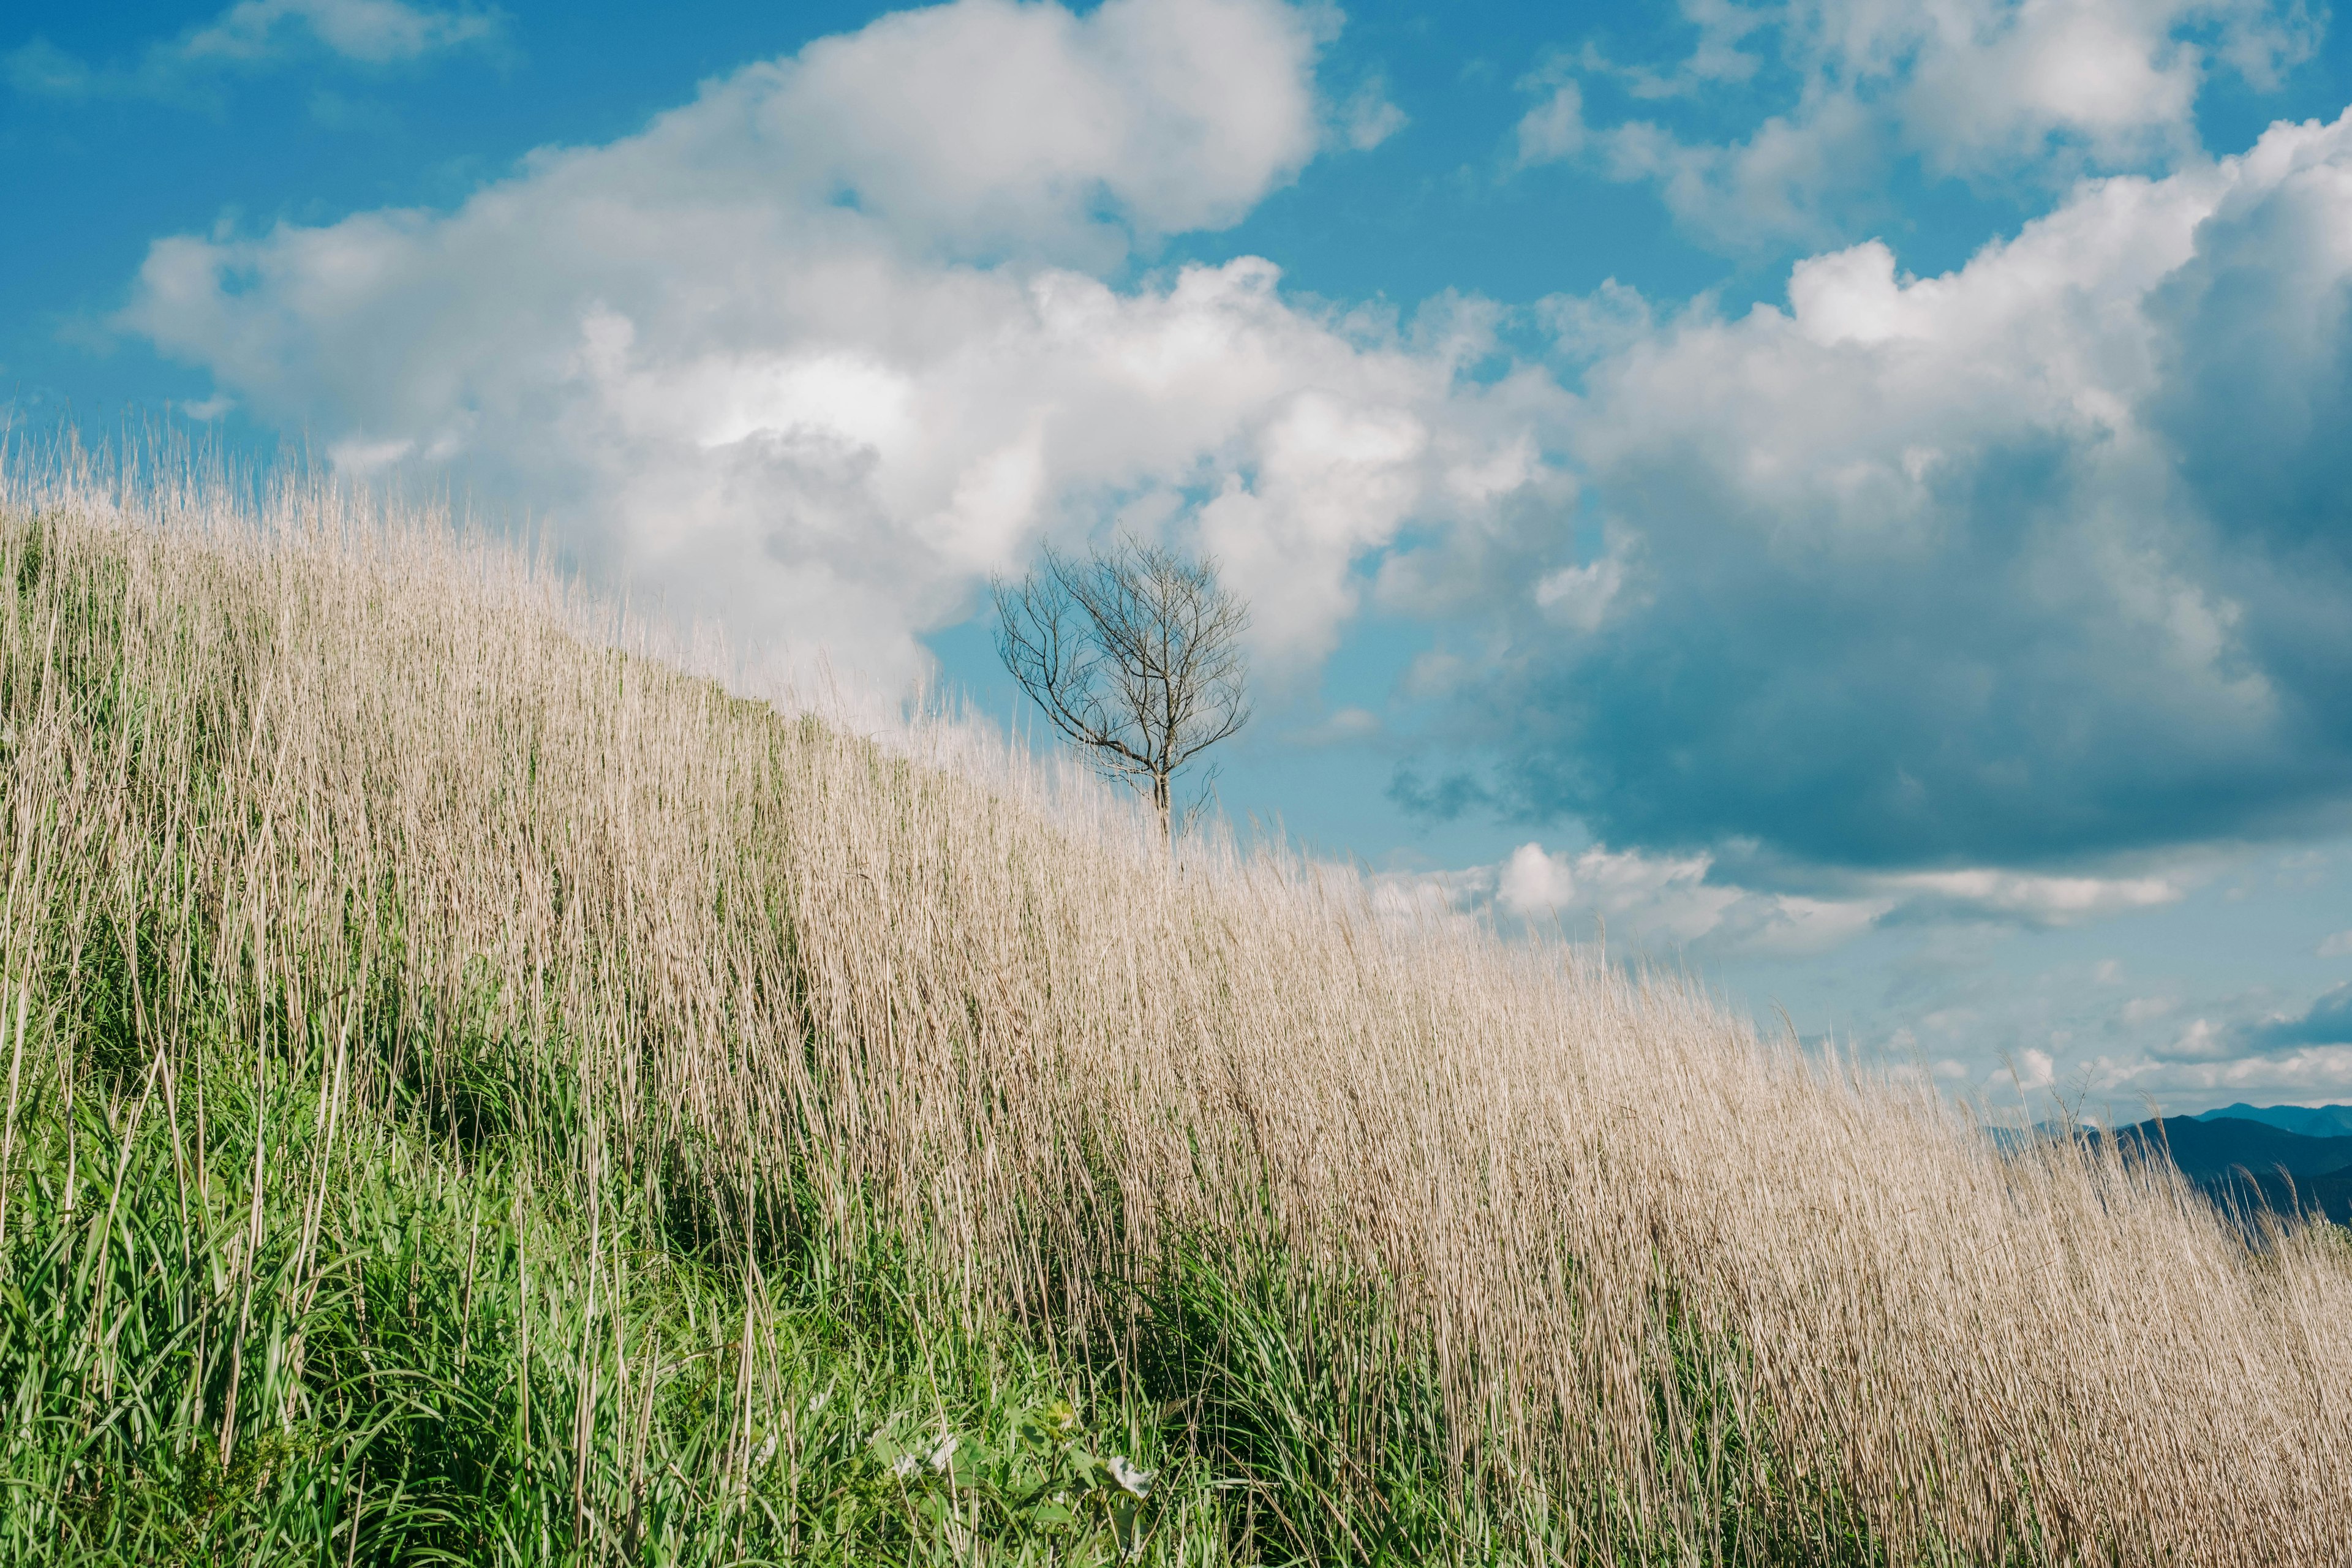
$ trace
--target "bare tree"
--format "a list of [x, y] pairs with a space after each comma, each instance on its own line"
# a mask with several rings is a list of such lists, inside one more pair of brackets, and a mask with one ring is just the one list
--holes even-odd
[[1248, 608], [1220, 584], [1213, 560], [1191, 561], [1167, 549], [1126, 541], [1079, 561], [1047, 549], [1040, 567], [1016, 584], [999, 578], [992, 585], [1000, 621], [998, 649], [1007, 667], [1055, 724], [1103, 773], [1148, 788], [1164, 831], [1172, 842], [1171, 780], [1199, 752], [1240, 731], [1249, 717], [1241, 637], [1248, 625]]

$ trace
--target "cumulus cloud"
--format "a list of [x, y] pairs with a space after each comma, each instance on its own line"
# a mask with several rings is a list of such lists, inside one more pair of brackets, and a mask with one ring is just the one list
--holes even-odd
[[1681, 858], [1644, 856], [1637, 851], [1612, 851], [1597, 846], [1574, 855], [1552, 855], [1533, 842], [1522, 846], [1495, 869], [1494, 896], [1503, 909], [1523, 919], [1550, 917], [1568, 926], [1613, 919], [1619, 931], [1639, 942], [1685, 944], [1717, 931], [1729, 907], [1741, 900], [1741, 889], [1708, 884], [1709, 858], [1702, 855]]
[[2011, 1078], [2015, 1089], [2028, 1093], [2046, 1090], [2054, 1087], [2056, 1079], [2056, 1064], [2051, 1053], [2037, 1047], [2028, 1047], [2020, 1052], [2004, 1076]]
[[1531, 840], [1496, 864], [1448, 873], [1432, 888], [1455, 909], [1490, 909], [1500, 915], [1581, 932], [1597, 925], [1643, 949], [1669, 947], [1711, 956], [1806, 956], [1828, 952], [1874, 928], [1910, 925], [1947, 928], [1974, 922], [2017, 929], [2072, 926], [2177, 901], [2184, 889], [2166, 878], [2050, 877], [1985, 868], [1948, 871], [1813, 875], [1805, 889], [1744, 885], [1734, 868], [1706, 850], [1679, 856], [1595, 846], [1556, 853]]
[[2192, 1052], [2117, 1057], [2096, 1056], [2084, 1059], [2076, 1070], [2082, 1084], [2108, 1099], [2110, 1117], [2118, 1122], [2146, 1115], [2149, 1099], [2168, 1116], [2194, 1106], [2247, 1100], [2257, 1103], [2318, 1103], [2352, 1098], [2352, 1046], [2325, 1046], [2242, 1054], [2237, 1050], [2200, 1058]]
[[[2050, 956], [2050, 948], [2006, 935], [2000, 926], [1921, 925], [1881, 935], [1904, 944], [1899, 955], [1872, 962], [1841, 951], [1809, 963], [1774, 956], [1769, 963], [1717, 963], [1730, 987], [1781, 990], [1807, 968], [1845, 981], [1832, 1022], [1862, 1053], [1894, 1067], [1940, 1058], [1961, 1065], [1973, 1094], [2014, 1106], [2011, 1064], [2031, 1082], [2043, 1076], [2030, 1049], [2047, 1058], [2047, 1080], [2033, 1094], [2054, 1093], [2095, 1121], [2137, 1121], [2155, 1106], [2169, 1116], [2241, 1099], [2261, 1103], [2352, 1097], [2352, 1045], [2263, 1038], [2263, 1028], [2303, 1018], [2309, 1005], [2282, 1005], [2279, 994], [2264, 985], [2206, 995], [2168, 988], [2152, 995], [2109, 988], [2121, 973], [2113, 963]], [[1874, 1008], [1856, 991], [1885, 988]]]
[[506, 17], [495, 8], [421, 6], [400, 0], [239, 0], [219, 15], [169, 41], [155, 42], [133, 65], [92, 65], [37, 37], [0, 58], [0, 68], [19, 91], [55, 97], [118, 96], [179, 97], [221, 69], [254, 69], [311, 49], [365, 65], [394, 65], [448, 50], [493, 45], [503, 34]]
[[[2341, 721], [2352, 678], [2352, 531], [2343, 526], [2352, 485], [2352, 120], [2273, 127], [2250, 153], [2156, 180], [2125, 175], [2085, 184], [2054, 211], [1944, 277], [1909, 278], [1877, 241], [1809, 258], [1792, 269], [1786, 302], [1727, 321], [1700, 307], [1643, 327], [1587, 368], [1570, 448], [1606, 549], [1581, 556], [1564, 528], [1496, 599], [1514, 635], [1486, 677], [1498, 800], [1533, 817], [1574, 815], [1609, 841], [1684, 852], [1744, 839], [1799, 861], [1942, 873], [2089, 858], [2340, 824], [2352, 805], [2352, 733]], [[2125, 879], [2097, 899], [2162, 898]]]
[[2157, 908], [2180, 900], [2186, 889], [2166, 877], [2046, 876], [1988, 868], [1916, 872], [1867, 879], [1871, 886], [1900, 900], [1900, 905], [1916, 918], [1996, 920], [2044, 928], [2084, 924], [2116, 914]]
[[1329, 142], [1331, 120], [1314, 86], [1326, 17], [1268, 0], [1113, 0], [1080, 16], [1058, 5], [966, 0], [903, 14], [719, 79], [636, 135], [604, 147], [545, 150], [450, 213], [386, 210], [247, 237], [177, 237], [154, 245], [123, 321], [262, 416], [322, 431], [340, 466], [440, 465], [482, 492], [529, 498], [583, 560], [765, 639], [899, 681], [926, 666], [917, 636], [961, 616], [986, 573], [1016, 565], [1041, 537], [1115, 526], [1195, 536], [1256, 602], [1257, 653], [1273, 672], [1320, 658], [1363, 594], [1361, 565], [1416, 520], [1437, 534], [1538, 502], [1561, 482], [1545, 450], [1564, 403], [1541, 377], [1471, 378], [1490, 343], [1471, 313], [1426, 331], [1292, 305], [1269, 263], [1249, 258], [1121, 289], [1100, 279], [1166, 234], [1232, 224]]
[[[2201, 89], [2218, 68], [2263, 89], [2315, 47], [2319, 26], [2305, 5], [2263, 0], [1969, 0], [1935, 6], [1863, 5], [1811, 0], [1749, 8], [1710, 1], [1685, 6], [1699, 41], [1678, 70], [1614, 67], [1592, 51], [1554, 61], [1521, 84], [1537, 97], [1517, 130], [1521, 163], [1583, 157], [1613, 179], [1655, 182], [1671, 209], [1697, 233], [1735, 247], [1835, 233], [1843, 208], [1881, 186], [1893, 159], [1914, 157], [1930, 175], [1979, 179], [2151, 166], [2197, 150], [2194, 108]], [[1580, 80], [1604, 79], [1638, 100], [1678, 100], [1760, 76], [1787, 84], [1784, 104], [1743, 138], [1723, 142], [1688, 140], [1657, 118], [1589, 125]]]
[[1582, 153], [1591, 137], [1585, 120], [1580, 86], [1572, 79], [1559, 81], [1536, 76], [1522, 85], [1540, 88], [1546, 96], [1522, 117], [1516, 129], [1518, 163], [1523, 167], [1567, 159]]

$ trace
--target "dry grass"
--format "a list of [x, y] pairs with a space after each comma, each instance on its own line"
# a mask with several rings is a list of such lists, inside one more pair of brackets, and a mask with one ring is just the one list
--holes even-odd
[[[930, 1262], [941, 1300], [1011, 1310], [1071, 1355], [1149, 1365], [1153, 1292], [1190, 1258], [1267, 1279], [1309, 1388], [1341, 1392], [1426, 1376], [1449, 1485], [1529, 1552], [1611, 1548], [1695, 1562], [1764, 1549], [1911, 1561], [2342, 1563], [2352, 1552], [2352, 1250], [2325, 1226], [2250, 1251], [2180, 1183], [2086, 1147], [2008, 1160], [1932, 1096], [1768, 1042], [1680, 984], [1629, 975], [1585, 951], [1381, 914], [1352, 875], [1197, 843], [1171, 868], [1133, 814], [1019, 765], [970, 766], [945, 731], [880, 745], [618, 651], [612, 619], [497, 552], [457, 547], [431, 518], [392, 520], [324, 487], [287, 486], [257, 511], [192, 479], [105, 479], [56, 466], [7, 480], [1, 653], [6, 977], [30, 986], [29, 1086], [132, 1098], [169, 1090], [173, 1041], [200, 995], [235, 998], [220, 1026], [233, 1044], [310, 1039], [356, 1095], [466, 1132], [467, 1084], [487, 1070], [542, 1086], [536, 1132], [553, 1159], [632, 1171], [744, 1249], [798, 1226], [850, 1257], [856, 1235], [899, 1234]], [[1376, 1401], [1335, 1421], [1330, 1487], [1354, 1488], [1396, 1435]], [[128, 1048], [83, 1025], [99, 971], [129, 977]]]

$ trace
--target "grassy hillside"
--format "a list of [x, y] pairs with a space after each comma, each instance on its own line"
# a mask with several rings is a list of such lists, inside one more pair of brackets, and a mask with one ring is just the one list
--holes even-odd
[[1674, 984], [1630, 978], [1584, 952], [1382, 913], [1352, 877], [1198, 846], [1173, 868], [1126, 814], [1014, 767], [980, 768], [750, 703], [615, 645], [611, 618], [435, 530], [296, 486], [257, 512], [204, 487], [15, 477], [0, 504], [0, 852], [9, 869], [0, 959], [9, 1080], [0, 1218], [0, 1552], [20, 1561], [2213, 1563], [2340, 1563], [2352, 1547], [2352, 1250], [2326, 1226], [2250, 1252], [2176, 1176], [2063, 1145], [2007, 1161], [1926, 1094], [1799, 1058]]

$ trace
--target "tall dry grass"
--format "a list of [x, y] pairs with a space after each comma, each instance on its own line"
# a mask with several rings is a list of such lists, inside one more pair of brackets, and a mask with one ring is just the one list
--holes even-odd
[[[2248, 1247], [2179, 1181], [2083, 1144], [2009, 1159], [1934, 1096], [1768, 1041], [1679, 982], [1628, 973], [1584, 950], [1381, 914], [1351, 874], [1200, 843], [1173, 866], [1130, 815], [1020, 765], [964, 766], [920, 732], [886, 743], [741, 699], [646, 656], [601, 608], [427, 516], [392, 516], [329, 486], [287, 483], [251, 505], [199, 475], [109, 476], [58, 464], [14, 470], [0, 503], [0, 699], [6, 914], [0, 968], [31, 997], [34, 1081], [129, 1100], [162, 1078], [199, 997], [233, 999], [214, 1026], [237, 1049], [312, 1040], [351, 1093], [466, 1136], [484, 1074], [540, 1086], [550, 1157], [624, 1168], [750, 1257], [787, 1231], [835, 1247], [887, 1233], [927, 1261], [945, 1310], [977, 1302], [1015, 1312], [1069, 1353], [1148, 1369], [1165, 1284], [1187, 1269], [1244, 1275], [1286, 1326], [1300, 1385], [1339, 1402], [1412, 1376], [1432, 1390], [1448, 1484], [1533, 1552], [1633, 1552], [1682, 1562], [1855, 1541], [1885, 1561], [2342, 1563], [2352, 1551], [2352, 1251], [2324, 1227]], [[1398, 1417], [1371, 1395], [1331, 1422], [1330, 1487], [1357, 1485]], [[130, 1000], [110, 1034], [91, 1025], [89, 976], [104, 971]]]

